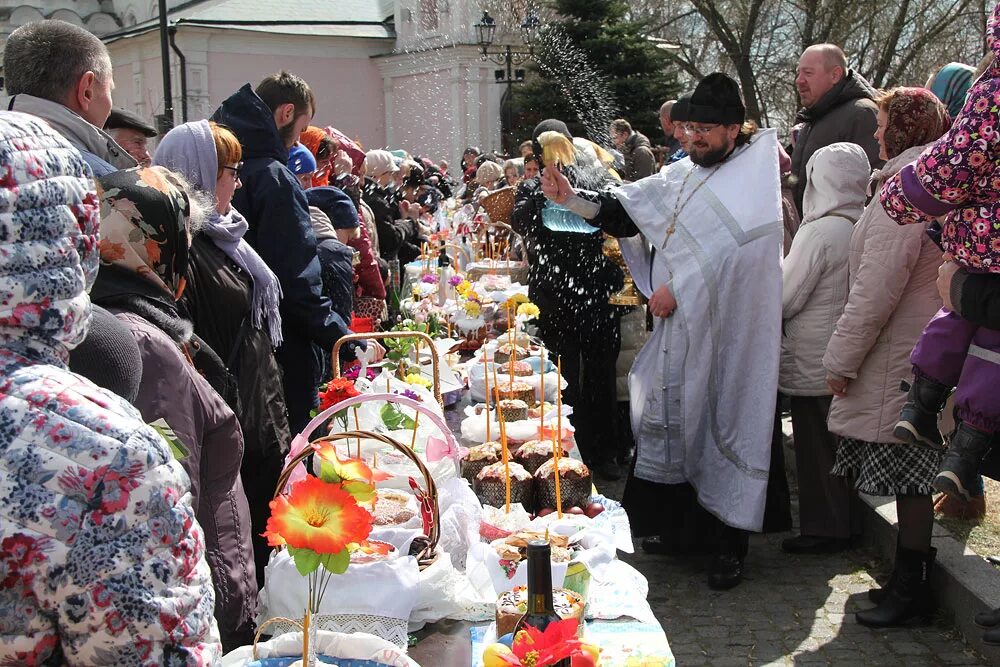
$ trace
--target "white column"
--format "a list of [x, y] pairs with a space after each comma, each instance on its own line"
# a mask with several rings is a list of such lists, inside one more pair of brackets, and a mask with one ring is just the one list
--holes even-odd
[[391, 149], [395, 142], [395, 130], [393, 126], [393, 115], [394, 111], [393, 96], [393, 80], [391, 76], [383, 76], [383, 84], [385, 123], [385, 129], [386, 145]]

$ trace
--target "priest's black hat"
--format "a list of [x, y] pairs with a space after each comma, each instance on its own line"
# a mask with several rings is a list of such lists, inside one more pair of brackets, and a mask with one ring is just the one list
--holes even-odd
[[691, 96], [687, 116], [689, 121], [703, 123], [730, 124], [742, 124], [745, 120], [745, 108], [737, 82], [724, 73], [716, 72], [705, 77], [700, 81]]

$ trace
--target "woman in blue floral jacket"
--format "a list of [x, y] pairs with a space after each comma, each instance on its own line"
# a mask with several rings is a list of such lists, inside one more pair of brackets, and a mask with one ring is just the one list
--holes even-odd
[[84, 339], [91, 309], [87, 293], [98, 268], [98, 202], [89, 169], [72, 146], [35, 118], [15, 112], [0, 112], [0, 664], [145, 665], [203, 665], [216, 663], [220, 655], [212, 583], [204, 555], [204, 536], [194, 517], [187, 478], [165, 441], [121, 398], [66, 370], [69, 350]]

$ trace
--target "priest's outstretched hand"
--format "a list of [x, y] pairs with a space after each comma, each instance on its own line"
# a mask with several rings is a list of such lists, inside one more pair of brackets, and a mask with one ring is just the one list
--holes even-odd
[[649, 309], [653, 316], [660, 318], [666, 318], [672, 315], [677, 306], [677, 303], [668, 285], [664, 284], [655, 291], [649, 300], [648, 305]]
[[549, 199], [560, 205], [564, 204], [574, 193], [573, 189], [569, 181], [563, 173], [557, 168], [553, 166], [544, 167], [541, 181], [541, 185], [544, 195]]

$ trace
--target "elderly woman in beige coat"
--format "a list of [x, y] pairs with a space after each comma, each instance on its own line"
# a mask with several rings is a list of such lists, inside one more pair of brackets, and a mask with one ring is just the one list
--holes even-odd
[[[850, 291], [844, 313], [839, 319], [823, 360], [833, 398], [828, 426], [840, 439], [834, 473], [854, 478], [856, 489], [867, 494], [897, 497], [898, 543], [893, 575], [885, 588], [869, 593], [877, 608], [857, 613], [858, 622], [875, 627], [897, 626], [915, 617], [925, 617], [932, 611], [928, 577], [934, 554], [930, 546], [933, 523], [932, 485], [940, 460], [940, 452], [900, 443], [892, 434], [905, 398], [899, 384], [913, 375], [909, 355], [926, 324], [942, 304], [935, 283], [943, 255], [922, 225], [900, 226], [888, 217], [876, 197], [870, 202], [854, 229], [850, 247]], [[877, 137], [887, 165], [873, 175], [871, 192], [877, 192], [880, 184], [918, 156], [924, 146], [940, 137], [950, 124], [945, 108], [928, 90], [917, 88], [896, 88], [880, 98]]]
[[783, 332], [778, 389], [789, 397], [796, 454], [796, 469], [799, 485], [800, 535], [783, 541], [782, 548], [787, 553], [829, 553], [848, 547], [851, 535], [851, 505], [853, 492], [847, 480], [831, 474], [837, 447], [836, 438], [827, 430], [827, 418], [832, 398], [822, 361], [824, 352], [847, 300], [849, 284], [848, 255], [854, 224], [863, 213], [871, 168], [864, 150], [855, 143], [840, 142], [818, 149], [810, 159], [806, 170], [807, 180], [803, 201], [803, 219], [783, 265]]

